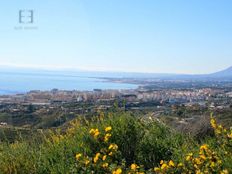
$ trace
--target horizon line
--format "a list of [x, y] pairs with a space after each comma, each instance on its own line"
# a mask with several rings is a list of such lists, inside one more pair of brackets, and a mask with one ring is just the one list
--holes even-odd
[[142, 74], [154, 74], [179, 75], [205, 75], [215, 73], [229, 68], [232, 67], [232, 66], [228, 66], [225, 68], [214, 72], [202, 73], [187, 73], [181, 72], [183, 73], [171, 72], [152, 72], [146, 71], [148, 72], [142, 71], [134, 71], [116, 70], [110, 70], [99, 68], [93, 69], [87, 68], [83, 68], [72, 66], [58, 66], [40, 65], [31, 65], [27, 64], [27, 65], [12, 64], [4, 63], [0, 63], [0, 67], [6, 69], [10, 69], [12, 68], [24, 70], [37, 70], [56, 71], [67, 71], [76, 72], [80, 71], [83, 72], [87, 72], [112, 73], [128, 73], [137, 74], [135, 73]]

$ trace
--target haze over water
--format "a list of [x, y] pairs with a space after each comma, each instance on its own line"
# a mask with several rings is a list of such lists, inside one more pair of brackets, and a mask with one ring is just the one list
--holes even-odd
[[87, 91], [91, 91], [94, 89], [133, 89], [137, 87], [137, 85], [129, 84], [115, 83], [96, 78], [90, 78], [89, 73], [77, 75], [63, 75], [54, 73], [52, 74], [39, 74], [31, 73], [1, 72], [0, 75], [0, 95], [11, 94], [23, 93], [27, 92], [31, 90], [50, 90], [56, 88], [56, 89], [65, 90], [74, 90]]

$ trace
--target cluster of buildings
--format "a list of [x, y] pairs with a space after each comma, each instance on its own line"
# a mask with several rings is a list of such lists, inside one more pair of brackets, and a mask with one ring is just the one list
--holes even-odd
[[214, 97], [223, 98], [232, 98], [232, 92], [226, 92], [222, 89], [206, 88], [200, 89], [182, 89], [184, 90], [176, 89], [150, 90], [139, 89], [133, 90], [103, 90], [97, 89], [93, 91], [70, 91], [54, 89], [50, 91], [31, 91], [25, 94], [7, 95], [0, 96], [0, 104], [12, 103], [19, 104], [45, 105], [47, 105], [58, 103], [84, 102], [96, 102], [103, 101], [105, 102], [113, 100], [120, 100], [124, 99], [128, 102], [142, 102], [157, 101], [161, 103], [166, 102], [173, 104], [178, 103], [183, 103], [200, 102], [209, 100]]

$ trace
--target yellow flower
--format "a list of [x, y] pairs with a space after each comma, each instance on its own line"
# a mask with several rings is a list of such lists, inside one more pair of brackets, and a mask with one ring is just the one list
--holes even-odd
[[211, 126], [215, 129], [217, 127], [216, 120], [215, 119], [211, 117], [211, 121], [210, 119]]
[[112, 172], [112, 174], [121, 174], [122, 173], [122, 169], [120, 168], [118, 168], [118, 169]]
[[177, 167], [183, 167], [183, 163], [179, 163]]
[[135, 170], [140, 167], [134, 163], [135, 164], [131, 164], [131, 170]]
[[208, 145], [207, 144], [203, 144], [200, 148], [200, 150], [207, 150], [208, 149]]
[[160, 162], [160, 164], [161, 166], [164, 162], [162, 159]]
[[168, 164], [169, 166], [174, 167], [175, 165], [173, 161], [171, 159]]
[[94, 157], [94, 162], [95, 164], [98, 160], [98, 158], [96, 157]]
[[94, 136], [94, 138], [98, 138], [97, 137], [100, 133], [98, 129], [91, 129], [89, 132], [90, 134]]
[[213, 168], [215, 167], [215, 162], [211, 162], [210, 167]]
[[190, 161], [191, 157], [192, 156], [186, 156], [186, 161]]
[[102, 166], [103, 168], [107, 168], [109, 164], [107, 163], [103, 163]]
[[111, 152], [107, 155], [112, 156], [113, 154], [113, 152]]
[[96, 129], [94, 133], [94, 137], [97, 138], [97, 137], [100, 133], [98, 129]]
[[215, 132], [217, 134], [221, 134], [221, 130], [220, 129], [216, 129]]
[[194, 154], [190, 153], [188, 155], [187, 153], [186, 160], [186, 161], [190, 161], [193, 155]]
[[104, 155], [102, 158], [103, 161], [105, 161], [107, 157], [107, 155]]
[[200, 155], [199, 157], [204, 160], [206, 160], [206, 156], [204, 155]]
[[76, 154], [76, 160], [79, 160], [82, 155], [83, 154], [80, 153]]
[[95, 129], [92, 129], [88, 132], [91, 134], [93, 134], [95, 131]]
[[98, 161], [100, 154], [101, 153], [97, 153], [94, 158], [94, 163], [96, 163]]
[[168, 165], [165, 163], [163, 163], [161, 167], [162, 170], [166, 169], [167, 167], [168, 169]]
[[200, 158], [195, 158], [195, 162], [197, 165], [201, 164], [201, 162]]
[[221, 170], [220, 174], [229, 174], [228, 170], [226, 169], [222, 171]]
[[159, 172], [160, 170], [160, 168], [156, 167], [154, 169], [155, 172]]
[[104, 141], [107, 142], [111, 136], [111, 134], [107, 133], [104, 138]]
[[111, 131], [113, 129], [111, 128], [113, 127], [109, 126], [105, 128], [105, 132]]
[[115, 144], [109, 144], [111, 145], [107, 148], [110, 150], [112, 149], [113, 150], [117, 150], [118, 148], [119, 147]]
[[232, 131], [229, 135], [228, 133], [228, 138], [232, 138]]
[[89, 160], [85, 160], [85, 165], [87, 165], [91, 162]]

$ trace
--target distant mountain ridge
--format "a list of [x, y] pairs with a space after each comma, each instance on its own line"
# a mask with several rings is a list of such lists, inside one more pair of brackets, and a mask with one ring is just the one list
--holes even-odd
[[182, 80], [232, 80], [232, 66], [220, 71], [208, 74], [188, 74], [166, 73], [158, 73], [126, 72], [119, 72], [95, 71], [73, 70], [50, 70], [22, 68], [2, 68], [0, 65], [0, 74], [10, 74], [14, 73], [26, 75], [35, 75], [37, 76], [42, 75], [59, 76], [72, 77], [103, 78], [136, 78], [157, 79], [161, 79]]
[[223, 70], [210, 74], [210, 76], [217, 77], [232, 77], [232, 66], [228, 68], [224, 70]]

